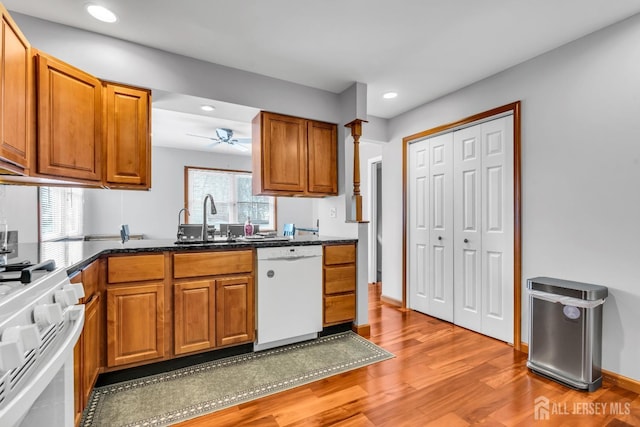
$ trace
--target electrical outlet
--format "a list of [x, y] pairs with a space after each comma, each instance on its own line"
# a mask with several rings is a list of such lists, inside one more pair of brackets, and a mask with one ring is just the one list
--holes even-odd
[[333, 208], [330, 208], [329, 216], [332, 218], [336, 218], [337, 216], [337, 209], [335, 207], [331, 207]]

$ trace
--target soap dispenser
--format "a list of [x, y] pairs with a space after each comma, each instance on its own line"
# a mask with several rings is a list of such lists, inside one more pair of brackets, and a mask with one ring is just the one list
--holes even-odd
[[247, 219], [244, 225], [244, 233], [245, 237], [254, 235], [253, 234], [254, 228], [251, 222], [250, 217], [247, 217]]

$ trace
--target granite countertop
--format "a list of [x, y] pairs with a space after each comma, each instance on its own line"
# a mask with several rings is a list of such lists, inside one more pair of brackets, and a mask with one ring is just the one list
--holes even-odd
[[248, 248], [313, 245], [345, 243], [356, 243], [358, 239], [311, 235], [295, 236], [295, 237], [285, 241], [281, 240], [269, 241], [241, 241], [231, 242], [219, 241], [207, 244], [176, 244], [174, 239], [142, 240], [131, 240], [123, 244], [119, 241], [87, 241], [81, 240], [75, 241], [32, 243], [23, 243], [12, 246], [13, 252], [8, 255], [6, 263], [10, 264], [25, 261], [36, 263], [51, 259], [55, 260], [57, 268], [65, 268], [69, 275], [83, 268], [101, 256], [110, 254], [175, 251], [215, 251]]

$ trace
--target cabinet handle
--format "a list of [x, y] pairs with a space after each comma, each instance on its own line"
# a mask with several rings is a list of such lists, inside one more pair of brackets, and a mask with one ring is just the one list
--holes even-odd
[[438, 236], [438, 240], [441, 241], [442, 240], [442, 236]]

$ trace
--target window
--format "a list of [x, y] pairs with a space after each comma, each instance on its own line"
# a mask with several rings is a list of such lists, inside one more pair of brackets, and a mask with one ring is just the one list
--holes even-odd
[[208, 224], [233, 223], [244, 223], [249, 216], [252, 223], [260, 225], [260, 230], [275, 230], [276, 226], [275, 211], [275, 198], [268, 196], [253, 196], [252, 191], [252, 176], [250, 172], [188, 167], [187, 165], [185, 174], [187, 194], [185, 195], [187, 208], [189, 209], [189, 223], [199, 224], [203, 222], [202, 217], [203, 209], [202, 204], [206, 194], [212, 194], [217, 211], [216, 215], [208, 215], [207, 220]]
[[38, 193], [40, 209], [40, 241], [46, 241], [59, 240], [67, 238], [81, 237], [83, 233], [83, 190], [79, 188], [40, 187]]

